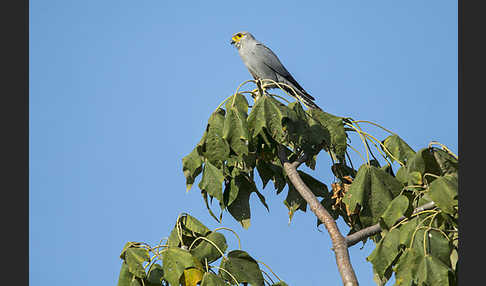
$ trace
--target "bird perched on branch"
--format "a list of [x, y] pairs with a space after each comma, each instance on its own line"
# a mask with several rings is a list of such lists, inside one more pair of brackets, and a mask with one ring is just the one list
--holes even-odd
[[[305, 103], [308, 107], [312, 108], [321, 109], [312, 101], [316, 99], [308, 94], [285, 68], [273, 51], [260, 42], [256, 40], [252, 34], [248, 32], [238, 32], [233, 35], [230, 43], [238, 49], [238, 52], [244, 63], [255, 80], [272, 80], [280, 84], [282, 83], [289, 86], [280, 85], [284, 90], [288, 92], [291, 96], [296, 97]], [[264, 87], [270, 89], [279, 87], [274, 83], [270, 83]], [[293, 88], [296, 92], [292, 91]]]

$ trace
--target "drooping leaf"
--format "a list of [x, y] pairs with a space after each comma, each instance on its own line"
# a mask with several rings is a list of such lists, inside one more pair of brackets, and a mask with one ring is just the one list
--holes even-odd
[[132, 280], [134, 275], [129, 271], [128, 266], [126, 262], [122, 262], [121, 271], [120, 269], [119, 277], [118, 281], [117, 286], [130, 286]]
[[205, 152], [203, 153], [204, 157], [208, 159], [212, 164], [216, 164], [219, 161], [223, 161], [227, 159], [229, 155], [230, 150], [228, 142], [223, 138], [223, 131], [225, 119], [225, 114], [224, 110], [220, 109], [212, 114], [209, 119], [208, 122], [207, 132], [205, 140]]
[[[389, 136], [382, 142], [385, 148], [381, 147], [385, 153], [390, 159], [393, 163], [397, 158], [401, 162], [406, 164], [408, 159], [415, 154], [415, 151], [402, 139], [397, 135], [395, 134]], [[391, 153], [391, 157], [387, 152], [387, 151]]]
[[[409, 184], [422, 184], [422, 178], [425, 173], [428, 173], [437, 175], [441, 175], [441, 170], [439, 166], [432, 153], [432, 148], [423, 148], [418, 151], [415, 155], [409, 157], [407, 164], [407, 171], [409, 175]], [[430, 182], [434, 179], [430, 176], [426, 178]]]
[[416, 285], [418, 279], [417, 274], [420, 262], [423, 258], [423, 252], [420, 252], [420, 249], [411, 248], [407, 248], [401, 255], [396, 264], [395, 273], [395, 277], [396, 285], [405, 286], [411, 286]]
[[305, 212], [306, 210], [307, 203], [306, 202], [298, 192], [295, 188], [292, 183], [288, 183], [288, 193], [283, 203], [288, 208], [289, 212], [288, 211], [289, 217], [289, 222], [292, 220], [293, 216], [297, 210], [301, 210], [301, 211]]
[[201, 284], [201, 286], [227, 286], [227, 285], [223, 279], [221, 277], [214, 274], [210, 272], [205, 272], [202, 279]]
[[250, 226], [250, 206], [249, 201], [250, 195], [253, 190], [251, 184], [247, 183], [245, 179], [239, 178], [237, 184], [238, 188], [238, 192], [236, 197], [233, 201], [227, 208], [230, 214], [246, 229]]
[[393, 199], [385, 210], [381, 217], [382, 221], [381, 225], [385, 227], [386, 229], [390, 229], [400, 217], [404, 216], [409, 208], [410, 203], [408, 198], [404, 195], [399, 195]]
[[203, 236], [210, 232], [210, 230], [202, 223], [199, 220], [192, 216], [188, 214], [184, 214], [184, 215], [180, 217], [179, 221], [184, 235], [193, 235], [193, 233], [195, 233]]
[[345, 140], [347, 139], [346, 134], [344, 127], [343, 118], [325, 112], [321, 110], [315, 109], [310, 109], [310, 113], [313, 119], [317, 121], [326, 129], [327, 129], [330, 135], [330, 146], [333, 151], [341, 161], [343, 161], [347, 145]]
[[236, 279], [240, 283], [248, 283], [253, 286], [264, 286], [264, 281], [262, 273], [256, 260], [253, 259], [249, 254], [244, 251], [240, 250], [235, 250], [228, 253], [227, 259], [223, 259], [221, 263], [220, 267], [227, 271], [219, 271], [219, 275], [228, 281], [234, 282], [233, 278], [226, 272], [231, 273]]
[[441, 175], [452, 174], [457, 174], [458, 172], [458, 160], [453, 156], [447, 152], [443, 150], [435, 148], [433, 148], [432, 151], [433, 155], [439, 166], [442, 172]]
[[283, 129], [282, 124], [282, 119], [288, 115], [285, 113], [285, 109], [282, 109], [281, 103], [268, 96], [262, 96], [257, 99], [248, 117], [248, 127], [250, 131], [251, 137], [254, 138], [258, 135], [263, 135], [264, 129], [266, 129], [271, 138], [280, 143], [284, 143], [286, 135]]
[[163, 270], [164, 274], [164, 279], [172, 285], [179, 285], [179, 280], [183, 273], [185, 269], [192, 267], [196, 267], [193, 256], [191, 255], [189, 251], [176, 247], [168, 247], [162, 251]]
[[152, 265], [147, 275], [147, 281], [152, 284], [159, 285], [161, 285], [164, 273], [163, 274], [163, 270], [162, 266], [156, 263]]
[[449, 277], [448, 273], [451, 269], [443, 263], [438, 259], [431, 255], [427, 255], [422, 258], [420, 263], [418, 267], [418, 274], [417, 272], [418, 280], [418, 284], [423, 285], [436, 286], [449, 285]]
[[223, 131], [223, 138], [228, 141], [232, 150], [238, 155], [248, 154], [248, 147], [249, 133], [247, 123], [247, 114], [240, 111], [235, 107], [231, 107], [231, 108], [227, 110]]
[[145, 269], [144, 271], [143, 263], [146, 262], [150, 261], [150, 258], [149, 253], [147, 249], [143, 248], [129, 247], [131, 248], [128, 248], [125, 254], [125, 261], [128, 266], [129, 271], [137, 277], [140, 278], [145, 278], [146, 276]]
[[206, 191], [211, 197], [215, 197], [219, 201], [221, 202], [223, 198], [222, 185], [224, 178], [222, 171], [208, 161], [204, 165], [203, 171], [203, 175], [200, 184], [199, 182], [199, 187], [202, 191]]
[[430, 185], [427, 194], [436, 204], [440, 209], [449, 214], [453, 215], [457, 212], [458, 204], [458, 179], [456, 175], [445, 175], [434, 180]]
[[225, 252], [228, 246], [225, 237], [221, 233], [215, 232], [210, 232], [205, 238], [213, 243], [211, 243], [205, 240], [201, 240], [201, 242], [194, 248], [190, 250], [191, 254], [198, 259], [203, 262], [207, 259], [207, 263], [211, 263], [215, 261], [221, 257], [221, 253]]
[[385, 277], [385, 272], [390, 266], [391, 268], [392, 263], [399, 254], [399, 243], [400, 231], [395, 228], [384, 236], [377, 245], [373, 252], [366, 259], [371, 262], [377, 274], [381, 277]]
[[286, 183], [282, 167], [271, 162], [267, 162], [266, 160], [262, 160], [258, 159], [256, 166], [257, 169], [263, 184], [263, 189], [271, 179], [277, 192], [278, 195], [284, 188]]
[[379, 222], [379, 219], [390, 203], [400, 192], [402, 188], [402, 184], [389, 174], [382, 170], [382, 169], [364, 164], [359, 169], [355, 179], [351, 185], [348, 191], [342, 200], [352, 212], [355, 210], [357, 205], [361, 205], [360, 216], [360, 220], [364, 227], [370, 226]]
[[226, 102], [225, 107], [226, 111], [227, 111], [232, 108], [236, 108], [239, 111], [246, 114], [248, 113], [248, 109], [249, 105], [247, 100], [245, 96], [240, 93], [236, 93], [238, 94], [234, 94], [232, 98], [231, 98]]
[[186, 189], [188, 192], [192, 186], [196, 177], [201, 173], [202, 169], [202, 160], [198, 153], [197, 149], [195, 147], [190, 154], [186, 156], [182, 159], [183, 169], [184, 176], [186, 177]]

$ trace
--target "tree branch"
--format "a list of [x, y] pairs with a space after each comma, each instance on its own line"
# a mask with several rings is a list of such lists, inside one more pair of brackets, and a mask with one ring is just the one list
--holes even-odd
[[[352, 234], [348, 235], [345, 239], [348, 247], [352, 246], [352, 245], [356, 244], [366, 238], [376, 234], [382, 231], [381, 227], [379, 223], [376, 224], [358, 231]], [[415, 209], [412, 214], [415, 214], [422, 211], [431, 209], [435, 207], [435, 203], [433, 202], [429, 202]], [[395, 225], [402, 221], [407, 217], [403, 216], [402, 216], [393, 224]]]
[[296, 189], [309, 206], [311, 210], [325, 226], [330, 235], [332, 242], [338, 268], [344, 285], [346, 286], [359, 285], [353, 268], [351, 264], [346, 241], [344, 237], [340, 232], [333, 218], [320, 203], [312, 192], [303, 181], [297, 171], [297, 167], [303, 162], [305, 157], [302, 157], [293, 162], [289, 162], [286, 157], [285, 151], [282, 146], [279, 146], [278, 154], [279, 158], [288, 177]]

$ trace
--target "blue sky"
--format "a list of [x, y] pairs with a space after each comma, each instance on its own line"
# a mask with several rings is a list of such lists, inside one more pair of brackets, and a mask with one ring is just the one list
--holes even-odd
[[[226, 212], [221, 226], [208, 215], [197, 186], [186, 194], [181, 160], [199, 140], [211, 112], [244, 81], [251, 78], [236, 51], [229, 43], [232, 34], [245, 29], [273, 50], [296, 79], [316, 99], [316, 103], [329, 113], [376, 122], [397, 133], [416, 150], [424, 147], [431, 141], [439, 141], [457, 154], [457, 1], [183, 1], [30, 1], [30, 244], [30, 285], [116, 285], [120, 266], [119, 254], [126, 241], [143, 241], [154, 244], [168, 235], [179, 213], [189, 212], [211, 228], [225, 226], [236, 230], [242, 239], [243, 249], [268, 265], [284, 280], [293, 285], [341, 285], [329, 238], [322, 225], [317, 231], [314, 214], [298, 212], [289, 226], [284, 191], [277, 197], [271, 186], [263, 190], [270, 208], [270, 213], [252, 196], [252, 226], [246, 231]], [[373, 285], [371, 266], [365, 259], [373, 249], [372, 242], [360, 249], [361, 243], [350, 248], [351, 259], [361, 285]], [[320, 156], [316, 171], [311, 174], [330, 185], [332, 178], [326, 156]], [[368, 128], [382, 140], [387, 135], [376, 129]], [[236, 240], [228, 233], [230, 247], [237, 248]], [[339, 221], [339, 226], [344, 233], [348, 229]]]

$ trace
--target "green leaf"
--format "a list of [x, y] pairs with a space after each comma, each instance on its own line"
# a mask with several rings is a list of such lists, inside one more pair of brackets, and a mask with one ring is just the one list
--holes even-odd
[[359, 169], [355, 179], [343, 199], [343, 201], [348, 207], [352, 211], [356, 209], [357, 205], [361, 205], [360, 220], [364, 227], [370, 226], [379, 222], [381, 216], [388, 206], [391, 201], [399, 194], [402, 188], [402, 184], [392, 176], [381, 169], [376, 167], [364, 164]]
[[248, 144], [249, 134], [247, 123], [247, 114], [240, 111], [235, 107], [231, 107], [227, 112], [223, 130], [223, 138], [228, 141], [232, 150], [238, 155], [248, 154]]
[[235, 182], [236, 182], [235, 186], [238, 186], [237, 196], [236, 197], [231, 204], [227, 207], [230, 214], [246, 229], [250, 226], [250, 206], [249, 201], [250, 195], [254, 190], [253, 185], [249, 183], [243, 176], [238, 176]]
[[[288, 183], [288, 193], [286, 199], [284, 200], [284, 204], [289, 210], [289, 222], [291, 221], [294, 214], [297, 210], [306, 211], [307, 202], [305, 201], [295, 188], [292, 183]], [[323, 197], [330, 201], [330, 195], [326, 185], [314, 178], [310, 175], [304, 172], [299, 170], [298, 172], [300, 177], [316, 197]]]
[[[228, 246], [225, 237], [221, 233], [215, 232], [210, 232], [205, 238], [213, 242], [213, 244], [205, 240], [201, 240], [199, 244], [194, 248], [190, 250], [191, 254], [202, 262], [204, 262], [207, 258], [207, 263], [211, 263], [215, 261], [221, 257], [221, 252], [224, 253]], [[214, 245], [218, 247], [220, 251], [217, 250]]]
[[402, 195], [398, 196], [393, 199], [385, 210], [381, 217], [382, 221], [382, 227], [383, 225], [386, 229], [390, 229], [400, 217], [404, 216], [407, 211], [409, 208], [409, 200], [405, 195]]
[[152, 284], [159, 285], [161, 285], [164, 273], [163, 270], [162, 266], [156, 263], [152, 265], [148, 273], [147, 277], [147, 281]]
[[204, 169], [202, 178], [200, 184], [199, 182], [199, 187], [202, 191], [206, 191], [211, 197], [215, 197], [218, 201], [222, 202], [223, 197], [222, 188], [222, 184], [224, 179], [223, 172], [211, 163], [209, 161], [204, 164]]
[[421, 261], [423, 257], [423, 253], [418, 249], [411, 248], [407, 248], [401, 255], [396, 264], [395, 271], [395, 277], [396, 285], [405, 286], [411, 286], [416, 285], [418, 279], [417, 274], [418, 269]]
[[373, 265], [373, 267], [380, 278], [384, 278], [386, 270], [391, 267], [393, 262], [400, 252], [399, 247], [399, 242], [400, 232], [398, 229], [394, 229], [389, 232], [382, 238], [373, 251], [367, 258]]
[[411, 247], [411, 239], [413, 234], [417, 228], [419, 223], [419, 221], [418, 217], [414, 217], [413, 219], [408, 220], [400, 225], [399, 229], [400, 231], [400, 244], [405, 246], [406, 247]]
[[258, 159], [257, 162], [256, 167], [262, 181], [263, 187], [264, 189], [269, 180], [272, 180], [274, 187], [277, 191], [277, 195], [283, 190], [286, 184], [285, 177], [284, 178], [283, 168], [280, 166], [267, 161]]
[[208, 159], [212, 164], [216, 164], [219, 161], [223, 161], [227, 159], [229, 155], [230, 150], [228, 142], [223, 138], [223, 132], [225, 117], [225, 113], [223, 109], [218, 109], [220, 110], [214, 112], [210, 117], [208, 121], [207, 134], [205, 140], [205, 152], [203, 153], [204, 157]]
[[276, 141], [282, 144], [285, 140], [286, 135], [283, 129], [282, 123], [282, 119], [288, 116], [283, 108], [281, 103], [268, 96], [262, 96], [257, 99], [248, 117], [248, 126], [252, 138], [258, 137], [256, 136], [263, 133], [265, 128], [269, 135]]
[[[423, 148], [417, 152], [414, 156], [412, 156], [408, 159], [407, 166], [407, 170], [409, 174], [409, 184], [422, 184], [422, 177], [425, 173], [429, 173], [437, 175], [441, 175], [441, 170], [439, 166], [432, 153], [432, 149], [428, 148]], [[434, 177], [427, 177], [427, 180], [432, 181]]]
[[287, 196], [284, 201], [284, 205], [288, 208], [289, 212], [288, 211], [289, 217], [289, 222], [292, 220], [293, 216], [297, 210], [301, 210], [301, 211], [305, 212], [306, 210], [307, 203], [306, 202], [298, 192], [295, 188], [292, 183], [288, 183], [288, 191]]
[[312, 192], [316, 197], [330, 197], [329, 191], [326, 185], [305, 172], [299, 170], [298, 172], [301, 178], [307, 186]]
[[442, 172], [441, 175], [450, 174], [457, 174], [458, 172], [458, 160], [452, 156], [452, 155], [445, 151], [440, 149], [434, 148], [432, 150], [433, 155], [439, 166]]
[[418, 284], [432, 286], [436, 286], [449, 285], [449, 275], [450, 268], [443, 263], [438, 259], [433, 256], [427, 255], [422, 258], [420, 263], [418, 267], [418, 274], [417, 272], [418, 280]]
[[195, 147], [190, 154], [186, 156], [182, 159], [183, 169], [184, 176], [186, 177], [186, 191], [190, 190], [193, 184], [196, 177], [201, 173], [202, 169], [202, 160], [198, 153], [197, 149]]
[[245, 96], [240, 93], [236, 93], [238, 94], [234, 94], [232, 98], [227, 101], [225, 105], [225, 108], [227, 111], [233, 107], [237, 109], [239, 111], [246, 114], [247, 112], [248, 114], [248, 109], [249, 105], [247, 100]]
[[330, 135], [330, 144], [331, 149], [337, 156], [340, 161], [343, 161], [347, 145], [347, 136], [344, 127], [343, 118], [324, 112], [318, 109], [310, 109], [310, 113], [312, 118], [318, 122], [326, 129], [327, 129]]
[[203, 236], [210, 232], [209, 228], [208, 228], [197, 219], [194, 217], [188, 214], [184, 214], [179, 220], [182, 227], [183, 233], [185, 235], [194, 235], [191, 233], [196, 233]]
[[[397, 158], [401, 162], [406, 164], [408, 159], [416, 153], [405, 141], [401, 139], [398, 135], [394, 134], [389, 136], [382, 142], [385, 147], [386, 148], [382, 148], [387, 156], [393, 163]], [[390, 152], [392, 156], [389, 155], [385, 150], [385, 149]]]
[[131, 247], [126, 250], [125, 257], [125, 261], [128, 266], [129, 271], [137, 277], [140, 278], [145, 278], [146, 274], [143, 266], [143, 262], [147, 262], [150, 261], [150, 256], [148, 250], [144, 248], [139, 248]]
[[436, 204], [440, 209], [449, 214], [454, 215], [457, 213], [458, 203], [458, 179], [456, 175], [445, 175], [434, 180], [430, 185], [427, 194]]
[[210, 272], [205, 272], [202, 279], [201, 284], [201, 286], [227, 286], [227, 285], [223, 279], [221, 277], [214, 274]]
[[225, 279], [234, 283], [233, 279], [226, 271], [232, 274], [236, 279], [240, 283], [250, 283], [250, 285], [259, 286], [264, 286], [264, 281], [262, 273], [256, 260], [253, 259], [249, 254], [244, 251], [240, 250], [235, 250], [228, 253], [227, 259], [223, 259], [221, 263], [220, 268], [227, 270], [225, 271], [219, 271], [219, 275]]
[[164, 279], [172, 285], [179, 285], [179, 280], [183, 273], [186, 268], [192, 267], [196, 267], [193, 256], [186, 250], [180, 248], [174, 247], [168, 247], [162, 251], [163, 270], [164, 274]]
[[121, 268], [120, 272], [117, 286], [130, 286], [131, 282], [133, 278], [133, 274], [129, 271], [127, 263], [123, 262]]

